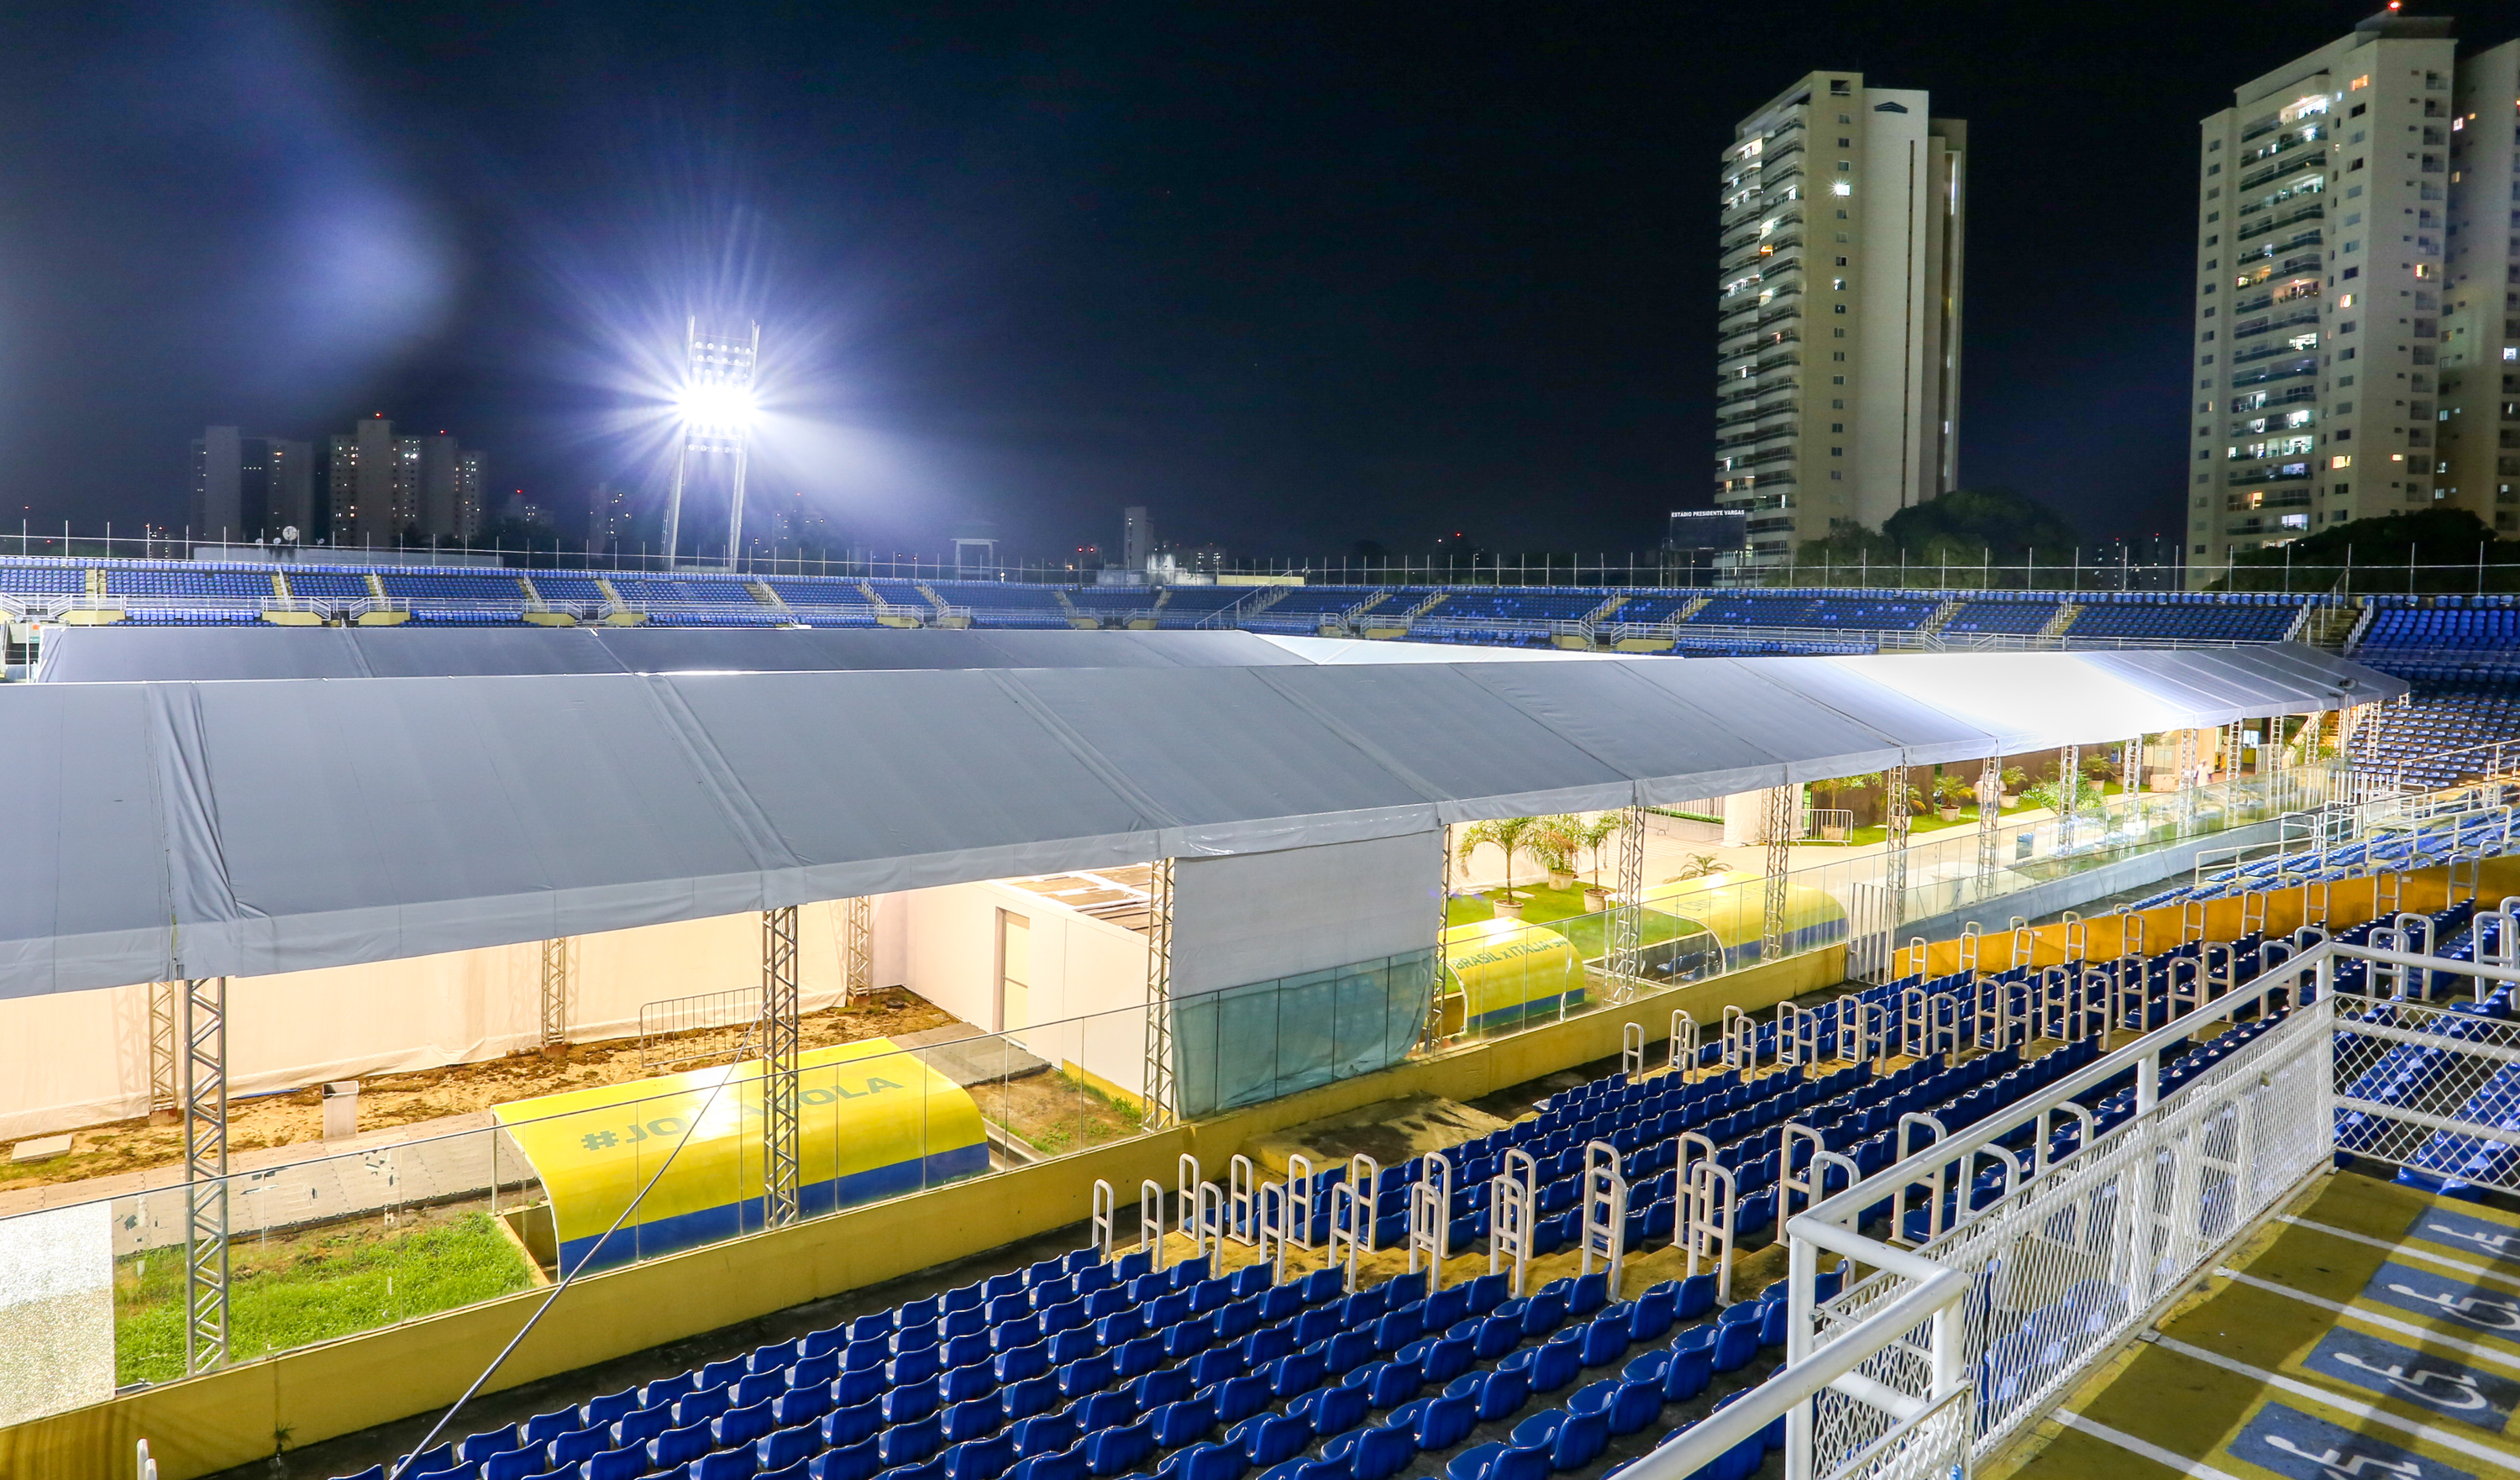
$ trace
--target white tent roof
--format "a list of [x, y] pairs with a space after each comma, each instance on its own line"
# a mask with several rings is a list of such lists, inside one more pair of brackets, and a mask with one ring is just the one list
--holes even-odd
[[0, 861], [0, 998], [214, 974], [261, 974], [518, 942], [913, 887], [1186, 855], [1254, 852], [1415, 831], [1462, 819], [1672, 801], [1804, 781], [2392, 697], [2404, 683], [2306, 648], [1867, 657], [638, 674], [27, 685], [0, 688], [12, 791]]

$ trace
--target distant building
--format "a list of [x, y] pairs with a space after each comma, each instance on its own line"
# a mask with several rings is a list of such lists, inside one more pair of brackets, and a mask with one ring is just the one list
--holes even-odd
[[1967, 125], [1930, 115], [1927, 92], [1868, 87], [1860, 72], [1812, 72], [1741, 121], [1722, 157], [1715, 505], [1746, 515], [1749, 567], [1783, 565], [1794, 546], [1849, 523], [1876, 529], [1897, 512], [1956, 488]]
[[234, 426], [211, 426], [192, 445], [193, 474], [188, 522], [195, 540], [245, 541], [281, 538], [283, 530], [293, 527], [310, 538], [314, 522], [312, 445], [276, 437], [245, 435]]
[[626, 490], [608, 482], [595, 485], [588, 494], [588, 520], [586, 539], [595, 550], [604, 551], [614, 549], [631, 537], [630, 511]]
[[393, 546], [408, 518], [398, 517], [397, 500], [414, 479], [400, 474], [401, 452], [392, 433], [392, 424], [380, 413], [359, 422], [351, 432], [331, 437], [327, 481], [331, 510], [331, 540], [335, 546]]
[[453, 434], [395, 437], [392, 423], [379, 414], [359, 422], [351, 433], [331, 437], [327, 486], [331, 504], [333, 543], [347, 546], [391, 546], [399, 541], [455, 543], [470, 540], [480, 528], [490, 498], [480, 452], [462, 450]]
[[2232, 553], [2267, 548], [2340, 522], [2431, 507], [2466, 508], [2508, 537], [2520, 526], [2520, 299], [2514, 299], [2515, 147], [2509, 99], [2520, 95], [2520, 41], [2458, 58], [2452, 20], [2388, 12], [2362, 21], [2352, 32], [2234, 89], [2234, 105], [2202, 120], [2195, 205], [2194, 393], [2187, 528], [2189, 581], [2203, 585]]
[[483, 500], [481, 454], [460, 450], [453, 435], [443, 433], [405, 441], [402, 461], [411, 462], [410, 452], [417, 451], [418, 487], [410, 502], [416, 513], [416, 532], [422, 539], [468, 540], [479, 527]]
[[1121, 544], [1122, 567], [1131, 570], [1145, 570], [1154, 547], [1148, 508], [1135, 506], [1124, 509]]

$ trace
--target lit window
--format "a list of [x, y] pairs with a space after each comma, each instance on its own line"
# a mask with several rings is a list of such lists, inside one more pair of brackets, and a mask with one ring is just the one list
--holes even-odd
[[2353, 460], [2352, 455], [2338, 455], [2331, 457], [2329, 466], [2333, 470], [2342, 470], [2352, 466]]
[[2505, 346], [2501, 353], [2501, 358], [2505, 361], [2520, 361], [2520, 347]]
[[1851, 183], [1843, 181], [1832, 182], [1831, 189], [1833, 195], [1842, 197], [1851, 196]]
[[2351, 293], [2346, 293], [2339, 298], [2338, 305], [2340, 309], [2353, 307], [2355, 303], [2355, 295]]
[[2360, 90], [2368, 86], [2370, 81], [2368, 73], [2351, 80], [2348, 91]]

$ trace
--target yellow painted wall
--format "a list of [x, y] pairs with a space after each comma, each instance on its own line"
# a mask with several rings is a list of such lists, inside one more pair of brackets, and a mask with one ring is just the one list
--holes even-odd
[[[2366, 877], [2329, 883], [2323, 920], [2330, 928], [2341, 929], [2373, 918], [2378, 880]], [[2401, 875], [2399, 909], [2420, 913], [2443, 910], [2451, 900], [2448, 870], [2439, 866]], [[2138, 946], [2156, 953], [2182, 941], [2182, 907], [2173, 904], [2134, 913]], [[2308, 908], [2312, 888], [2305, 886], [2266, 894], [2266, 933], [2285, 935], [2321, 914]], [[2088, 918], [2086, 958], [2106, 961], [2122, 955], [2128, 916], [2109, 914]], [[2483, 863], [2478, 895], [2486, 901], [2520, 892], [2520, 858], [2490, 859]], [[2066, 926], [2053, 923], [2033, 927], [2026, 961], [2039, 966], [2067, 961]], [[2205, 939], [2231, 939], [2240, 935], [2244, 900], [2232, 898], [2207, 902]], [[1978, 967], [1983, 971], [2001, 971], [2015, 964], [2014, 934], [1999, 928], [1985, 932], [1978, 947]], [[1940, 975], [1960, 970], [1961, 948], [1956, 939], [1926, 946], [1929, 974]], [[1913, 970], [1915, 948], [1902, 947], [1899, 963], [1902, 971]]]
[[[1353, 1079], [1170, 1131], [586, 1278], [569, 1289], [490, 1384], [504, 1389], [918, 1271], [1085, 1220], [1094, 1180], [1109, 1181], [1126, 1206], [1145, 1178], [1173, 1187], [1180, 1153], [1195, 1153], [1213, 1178], [1251, 1138], [1380, 1100], [1420, 1094], [1463, 1100], [1618, 1053], [1625, 1022], [1644, 1025], [1651, 1062], [1676, 1006], [1708, 1022], [1730, 1002], [1755, 1009], [1843, 979], [1843, 950], [1831, 949]], [[452, 1403], [549, 1293], [536, 1290], [128, 1395], [78, 1411], [0, 1430], [0, 1480], [49, 1480], [124, 1474], [136, 1440], [147, 1437], [165, 1480], [184, 1480], [270, 1456], [280, 1434], [294, 1448]]]

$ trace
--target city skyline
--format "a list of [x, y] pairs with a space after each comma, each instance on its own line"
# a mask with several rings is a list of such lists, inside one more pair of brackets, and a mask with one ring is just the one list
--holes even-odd
[[[2013, 486], [2072, 516], [2089, 544], [2181, 532], [2194, 394], [2179, 382], [2195, 244], [2150, 204], [2234, 85], [2368, 15], [2362, 6], [2242, 7], [2211, 30], [2171, 12], [2077, 18], [2073, 45], [2143, 55], [2139, 85], [2004, 65], [2069, 34], [2054, 18], [1833, 10], [1789, 35], [1746, 27], [1718, 68], [1700, 67], [1691, 23], [1643, 11], [1545, 30], [1483, 16], [1306, 17], [1264, 30], [1222, 17], [779, 19], [633, 6], [602, 27], [584, 11], [449, 10], [428, 22], [378, 12], [251, 6], [231, 34], [177, 12], [0, 20], [19, 81], [0, 112], [37, 145], [8, 162], [16, 199], [68, 202], [80, 229], [0, 214], [16, 276], [13, 347], [0, 349], [0, 433], [18, 450], [22, 519], [175, 523], [188, 513], [184, 448], [204, 424], [305, 430], [387, 407], [410, 426], [457, 426], [564, 524], [598, 482], [645, 502], [663, 484], [653, 453], [617, 434], [620, 324], [719, 308], [779, 323], [808, 438], [756, 470], [761, 498], [875, 546], [934, 545], [962, 518], [992, 518], [1021, 547], [1057, 550], [1142, 503], [1184, 538], [1257, 551], [1420, 547], [1439, 535], [1498, 549], [1649, 545], [1670, 510], [1707, 503], [1717, 321], [1701, 286], [1719, 222], [1701, 172], [1759, 103], [1817, 66], [1929, 93], [1935, 114], [1968, 119], [1973, 193], [2005, 204], [1971, 223], [1958, 481]], [[193, 128], [183, 171], [153, 163], [170, 118]], [[243, 335], [263, 351], [234, 362], [196, 350]], [[122, 69], [80, 90], [81, 60], [112, 53]], [[2107, 313], [2081, 308], [2105, 278]]]

